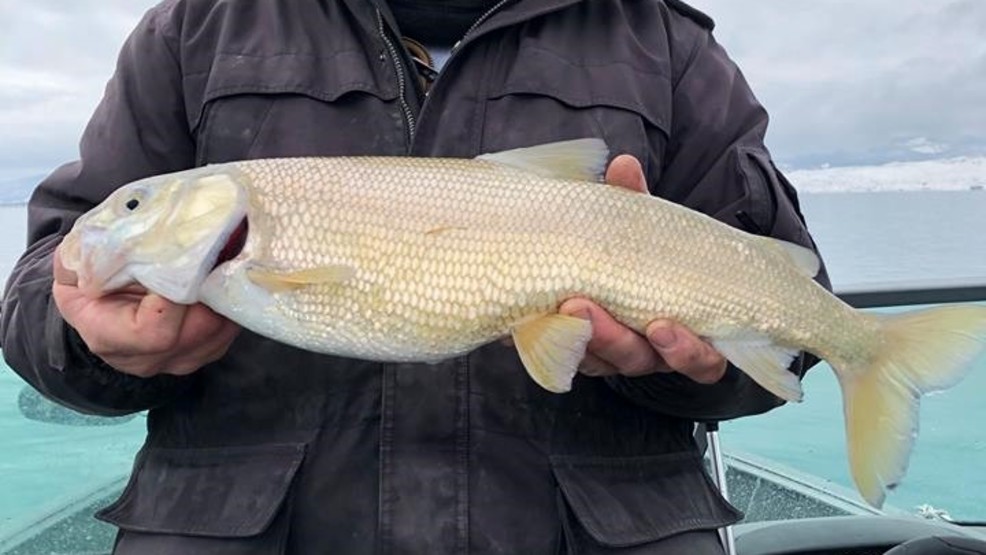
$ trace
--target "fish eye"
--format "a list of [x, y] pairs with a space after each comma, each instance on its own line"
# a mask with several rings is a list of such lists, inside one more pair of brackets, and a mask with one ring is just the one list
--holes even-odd
[[131, 213], [137, 211], [146, 198], [147, 194], [146, 190], [142, 188], [135, 188], [127, 192], [126, 196], [124, 196], [117, 201], [118, 213]]

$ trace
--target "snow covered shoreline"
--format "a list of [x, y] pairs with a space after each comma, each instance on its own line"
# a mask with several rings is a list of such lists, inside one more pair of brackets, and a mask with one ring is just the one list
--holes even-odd
[[846, 166], [786, 171], [785, 174], [799, 192], [804, 193], [869, 192], [915, 191], [921, 190], [944, 191], [973, 190], [986, 189], [986, 156], [973, 157], [960, 157], [920, 161], [896, 162], [871, 166]]

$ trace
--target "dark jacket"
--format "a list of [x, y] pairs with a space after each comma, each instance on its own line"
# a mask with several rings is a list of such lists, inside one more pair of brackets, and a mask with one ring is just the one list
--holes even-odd
[[770, 410], [780, 402], [732, 367], [718, 385], [700, 385], [678, 375], [656, 375], [635, 379], [578, 377], [571, 394], [547, 394], [526, 376], [513, 350], [497, 343], [437, 365], [385, 364], [306, 353], [244, 332], [225, 358], [188, 377], [140, 379], [116, 372], [94, 357], [62, 320], [51, 298], [51, 253], [76, 218], [118, 186], [141, 177], [217, 162], [260, 157], [355, 154], [475, 156], [480, 153], [571, 138], [602, 137], [614, 153], [631, 153], [643, 163], [651, 192], [749, 230], [813, 246], [799, 213], [795, 192], [774, 167], [762, 142], [768, 117], [711, 33], [711, 20], [672, 0], [524, 0], [501, 7], [463, 41], [426, 97], [420, 90], [389, 13], [367, 0], [169, 0], [149, 12], [123, 48], [118, 67], [81, 141], [81, 160], [59, 168], [35, 190], [29, 209], [29, 249], [14, 270], [3, 301], [2, 350], [10, 366], [46, 396], [83, 412], [112, 415], [148, 409], [148, 436], [123, 497], [100, 517], [121, 527], [118, 553], [652, 553], [676, 532], [710, 530], [735, 520], [739, 514], [721, 499], [703, 471], [691, 433], [694, 419], [723, 419]]

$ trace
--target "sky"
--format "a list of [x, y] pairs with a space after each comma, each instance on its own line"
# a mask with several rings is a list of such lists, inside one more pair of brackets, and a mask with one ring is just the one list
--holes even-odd
[[778, 161], [785, 167], [803, 168], [825, 165], [867, 164], [986, 153], [986, 0], [695, 0], [691, 3], [713, 16], [717, 23], [716, 35], [742, 69], [758, 97], [773, 118], [767, 141]]
[[[986, 60], [986, 0], [693, 0], [692, 4], [710, 14], [717, 22], [715, 35], [738, 64], [772, 117], [767, 141], [778, 164], [787, 170], [986, 154]], [[0, 0], [0, 180], [48, 172], [60, 163], [77, 157], [77, 139], [110, 77], [120, 45], [153, 0]]]

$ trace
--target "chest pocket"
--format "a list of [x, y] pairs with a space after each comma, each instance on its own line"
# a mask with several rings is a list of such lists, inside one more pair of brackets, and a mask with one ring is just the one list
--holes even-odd
[[221, 53], [216, 55], [208, 72], [187, 76], [185, 85], [188, 124], [196, 140], [198, 165], [250, 158], [292, 156], [403, 152], [405, 145], [403, 121], [399, 116], [398, 89], [392, 69], [364, 51], [345, 50], [325, 56], [303, 53], [254, 55]]
[[520, 51], [515, 61], [499, 81], [492, 77], [488, 95], [483, 136], [483, 151], [495, 151], [511, 146], [548, 142], [565, 138], [596, 137], [605, 139], [612, 154], [633, 154], [643, 163], [646, 177], [654, 184], [660, 177], [661, 161], [671, 125], [671, 83], [667, 76], [657, 72], [648, 72], [619, 61], [575, 63], [546, 49], [528, 47]]

